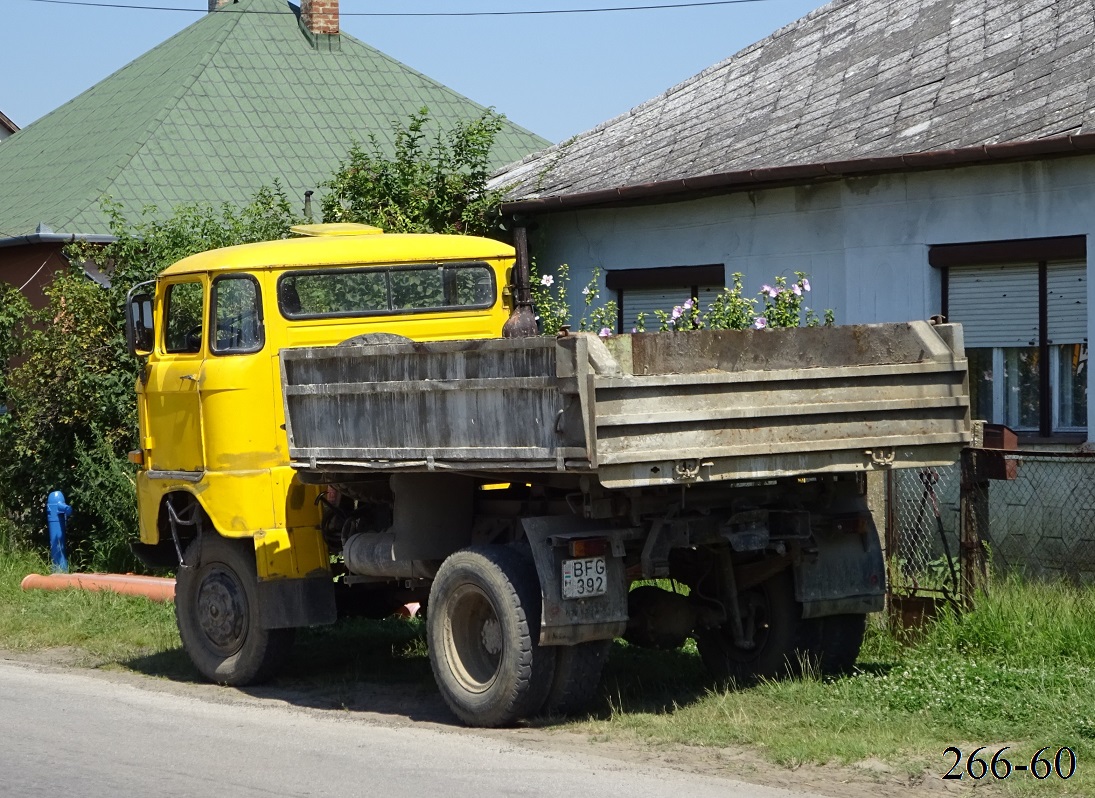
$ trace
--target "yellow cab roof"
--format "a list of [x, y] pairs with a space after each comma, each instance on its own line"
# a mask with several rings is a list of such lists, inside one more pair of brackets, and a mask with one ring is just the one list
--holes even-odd
[[305, 234], [299, 237], [232, 246], [199, 253], [182, 259], [161, 272], [162, 277], [191, 273], [290, 267], [389, 264], [514, 258], [515, 248], [504, 243], [483, 237], [439, 234], [390, 234], [362, 225], [307, 225], [292, 229]]

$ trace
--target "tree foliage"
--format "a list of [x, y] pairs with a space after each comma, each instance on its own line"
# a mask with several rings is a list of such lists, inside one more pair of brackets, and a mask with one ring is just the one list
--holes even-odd
[[[17, 289], [0, 285], [0, 402], [8, 411], [0, 414], [0, 444], [8, 455], [0, 463], [0, 510], [20, 527], [31, 544], [46, 547], [44, 500], [50, 490], [62, 490], [75, 510], [69, 525], [70, 559], [77, 568], [115, 569], [136, 567], [127, 547], [137, 534], [134, 470], [125, 457], [138, 444], [134, 386], [141, 364], [128, 354], [124, 338], [124, 301], [128, 289], [188, 255], [215, 248], [288, 236], [290, 225], [304, 221], [293, 214], [283, 190], [275, 182], [242, 205], [188, 205], [175, 208], [167, 219], [152, 206], [134, 220], [126, 219], [117, 203], [104, 204], [114, 242], [104, 247], [77, 243], [65, 251], [73, 267], [58, 273], [47, 291], [48, 306], [33, 312]], [[429, 137], [429, 114], [424, 108], [404, 125], [395, 124], [395, 152], [389, 157], [373, 136], [364, 147], [356, 145], [324, 187], [323, 220], [367, 222], [393, 232], [453, 232], [483, 234], [497, 229], [499, 193], [487, 190], [489, 155], [502, 118], [492, 113]], [[91, 260], [112, 278], [106, 289], [87, 278], [82, 264]]]
[[[46, 291], [48, 304], [33, 312], [14, 288], [0, 294], [0, 353], [11, 365], [0, 384], [9, 413], [0, 417], [0, 444], [8, 454], [0, 463], [0, 504], [23, 525], [34, 544], [45, 544], [44, 500], [49, 491], [62, 490], [75, 509], [69, 525], [70, 554], [77, 565], [99, 568], [132, 567], [126, 544], [135, 537], [137, 526], [133, 468], [125, 455], [138, 444], [134, 386], [141, 364], [128, 353], [124, 337], [124, 300], [130, 286], [147, 279], [182, 257], [212, 248], [287, 236], [294, 219], [279, 187], [260, 190], [245, 207], [191, 205], [179, 207], [165, 220], [149, 207], [137, 222], [128, 222], [114, 203], [105, 205], [115, 242], [102, 247], [76, 243], [65, 251], [73, 267], [58, 273]], [[106, 288], [87, 278], [82, 264], [91, 259], [105, 267], [112, 279]]]
[[388, 232], [428, 232], [488, 235], [498, 231], [501, 192], [486, 187], [490, 171], [490, 153], [503, 118], [490, 111], [473, 120], [457, 124], [449, 130], [429, 134], [430, 118], [426, 108], [411, 116], [406, 126], [393, 122], [394, 154], [389, 156], [377, 137], [371, 134], [365, 144], [355, 144], [332, 178], [324, 185], [328, 190], [321, 203], [324, 220], [331, 222], [357, 222], [377, 226]]

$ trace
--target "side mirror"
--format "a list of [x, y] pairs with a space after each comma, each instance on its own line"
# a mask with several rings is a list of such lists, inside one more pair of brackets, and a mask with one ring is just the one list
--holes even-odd
[[150, 354], [154, 347], [153, 295], [148, 289], [154, 282], [146, 282], [134, 286], [127, 294], [125, 311], [126, 337], [129, 353], [134, 356], [141, 356]]

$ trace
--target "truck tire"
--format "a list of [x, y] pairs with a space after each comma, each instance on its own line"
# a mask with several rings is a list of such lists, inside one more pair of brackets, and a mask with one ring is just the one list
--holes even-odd
[[539, 647], [541, 596], [536, 570], [530, 558], [513, 549], [502, 546], [482, 546], [463, 549], [449, 556], [440, 567], [430, 590], [427, 636], [431, 666], [441, 694], [456, 716], [468, 725], [484, 727], [504, 726], [539, 712], [552, 685], [555, 661], [554, 647]]
[[853, 669], [861, 648], [866, 628], [866, 614], [840, 614], [805, 621], [807, 644], [811, 657], [822, 675], [832, 676], [845, 675]]
[[551, 716], [567, 716], [581, 712], [587, 708], [599, 686], [603, 667], [607, 661], [612, 640], [598, 640], [570, 646], [556, 646], [555, 671], [550, 690], [542, 710], [543, 714]]
[[784, 571], [761, 584], [740, 593], [738, 597], [747, 639], [752, 639], [754, 648], [741, 648], [735, 644], [730, 623], [715, 628], [698, 630], [696, 634], [697, 649], [706, 668], [719, 684], [745, 685], [760, 679], [771, 679], [795, 675], [799, 672], [803, 655], [801, 605], [795, 600], [791, 572]]
[[260, 626], [257, 600], [257, 575], [254, 550], [250, 541], [228, 540], [211, 531], [189, 544], [183, 560], [195, 566], [180, 568], [176, 579], [175, 598], [176, 621], [184, 649], [199, 672], [212, 682], [240, 686], [263, 682], [275, 674], [290, 652], [295, 634], [295, 629], [266, 630]]

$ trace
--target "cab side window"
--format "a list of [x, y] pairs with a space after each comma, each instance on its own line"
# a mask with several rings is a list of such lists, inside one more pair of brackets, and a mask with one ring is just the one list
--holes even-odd
[[260, 288], [255, 278], [249, 275], [231, 275], [215, 279], [212, 290], [213, 301], [214, 333], [211, 344], [213, 353], [220, 354], [254, 353], [263, 348], [265, 338], [264, 323], [262, 314]]
[[443, 278], [444, 272], [443, 268], [423, 268], [392, 270], [389, 275], [393, 310], [416, 310], [446, 307], [446, 301]]
[[451, 267], [445, 271], [454, 284], [451, 293], [453, 305], [464, 306], [487, 306], [493, 303], [495, 296], [493, 276], [491, 270], [485, 267], [472, 265], [468, 266]]
[[169, 285], [166, 297], [166, 321], [164, 337], [164, 345], [166, 353], [196, 353], [201, 350], [202, 332], [203, 289], [201, 282], [185, 282]]
[[486, 264], [472, 263], [407, 266], [403, 265], [363, 267], [352, 269], [301, 271], [284, 274], [278, 280], [277, 294], [279, 309], [286, 319], [337, 317], [361, 317], [384, 314], [391, 315], [442, 310], [489, 309], [496, 300], [494, 273]]

